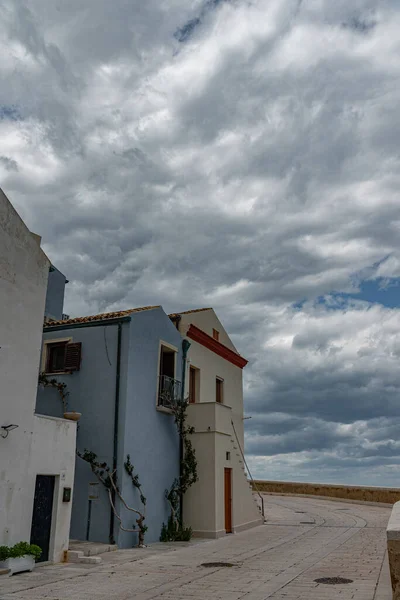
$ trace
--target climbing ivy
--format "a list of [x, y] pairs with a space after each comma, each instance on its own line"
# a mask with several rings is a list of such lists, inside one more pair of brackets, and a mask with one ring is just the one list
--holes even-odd
[[167, 524], [163, 523], [160, 537], [160, 541], [187, 541], [191, 539], [192, 531], [191, 527], [185, 527], [182, 521], [179, 509], [181, 496], [183, 496], [192, 485], [198, 481], [197, 464], [196, 454], [189, 436], [193, 434], [195, 430], [194, 427], [186, 425], [187, 415], [188, 399], [180, 399], [175, 397], [170, 399], [168, 403], [174, 415], [175, 422], [183, 448], [183, 454], [180, 465], [180, 477], [175, 479], [170, 489], [165, 491], [165, 496], [170, 506], [170, 514]]
[[[138, 533], [138, 548], [145, 547], [144, 538], [146, 532], [148, 528], [144, 523], [145, 517], [146, 497], [144, 496], [138, 474], [134, 474], [134, 467], [130, 460], [129, 453], [124, 463], [124, 468], [129, 477], [134, 488], [138, 490], [141, 502], [143, 506], [142, 510], [136, 509], [128, 505], [122, 495], [118, 486], [117, 479], [117, 469], [112, 471], [106, 462], [99, 462], [95, 453], [86, 449], [82, 452], [76, 451], [78, 456], [89, 464], [93, 473], [103, 485], [108, 493], [109, 501], [115, 516], [119, 523], [119, 527], [123, 531], [134, 533]], [[116, 508], [113, 496], [113, 491], [127, 510], [135, 513], [139, 516], [136, 520], [136, 527], [132, 528], [127, 528], [123, 526], [122, 519]]]
[[58, 392], [63, 405], [63, 410], [65, 414], [68, 409], [67, 399], [69, 395], [69, 391], [67, 391], [67, 386], [64, 382], [60, 382], [53, 378], [49, 379], [45, 372], [40, 372], [38, 380], [38, 385], [44, 387], [51, 387], [55, 388]]

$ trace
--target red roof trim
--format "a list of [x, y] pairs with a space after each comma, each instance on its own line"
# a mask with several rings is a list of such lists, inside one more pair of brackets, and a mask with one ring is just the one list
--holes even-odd
[[187, 333], [187, 336], [215, 353], [236, 366], [243, 369], [247, 365], [248, 361], [224, 345], [220, 342], [216, 340], [194, 325], [191, 324]]

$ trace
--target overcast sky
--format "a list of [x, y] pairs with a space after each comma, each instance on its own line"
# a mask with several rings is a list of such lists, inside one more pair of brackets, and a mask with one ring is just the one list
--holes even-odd
[[255, 476], [272, 479], [318, 481], [400, 486], [400, 198], [400, 5], [393, 0], [37, 0], [0, 0], [0, 184], [30, 228], [42, 236], [46, 253], [69, 280], [65, 310], [72, 316], [160, 303], [167, 312], [212, 305], [249, 364], [245, 371], [247, 453]]

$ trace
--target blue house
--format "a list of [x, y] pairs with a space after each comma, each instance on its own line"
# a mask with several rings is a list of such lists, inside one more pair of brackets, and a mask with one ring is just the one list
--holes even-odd
[[[68, 410], [81, 413], [77, 437], [77, 449], [82, 452], [86, 449], [96, 454], [99, 462], [117, 470], [119, 488], [126, 503], [135, 508], [142, 508], [138, 493], [124, 469], [124, 462], [128, 454], [140, 480], [146, 499], [146, 542], [158, 541], [162, 525], [168, 519], [169, 507], [164, 494], [179, 474], [179, 440], [173, 415], [165, 405], [164, 391], [173, 388], [178, 394], [182, 372], [182, 336], [160, 306], [152, 306], [86, 317], [47, 321], [44, 326], [41, 372], [66, 384], [68, 392]], [[93, 473], [88, 463], [77, 456], [72, 505], [72, 516], [70, 538], [108, 543], [113, 542], [122, 548], [133, 547], [138, 541], [137, 534], [122, 531], [111, 507], [107, 491]], [[39, 387], [36, 411], [41, 414], [63, 416], [65, 409], [55, 388]], [[117, 498], [116, 510], [126, 529], [135, 527], [135, 515], [127, 510]], [[57, 277], [55, 283], [62, 283], [62, 277]]]

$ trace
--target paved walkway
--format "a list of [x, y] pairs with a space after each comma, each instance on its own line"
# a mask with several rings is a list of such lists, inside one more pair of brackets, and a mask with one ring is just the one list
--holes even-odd
[[[87, 565], [57, 565], [35, 569], [34, 573], [0, 578], [0, 600], [214, 600], [331, 600], [392, 600], [385, 549], [385, 529], [391, 510], [385, 507], [351, 504], [326, 500], [277, 496], [265, 496], [265, 504], [268, 523], [255, 529], [218, 540], [176, 545], [154, 545], [147, 549], [112, 552], [102, 556], [104, 563], [95, 567]], [[353, 580], [350, 584], [334, 585], [317, 584], [314, 580], [323, 577], [342, 577]], [[202, 562], [231, 562], [232, 567], [203, 567]]]

